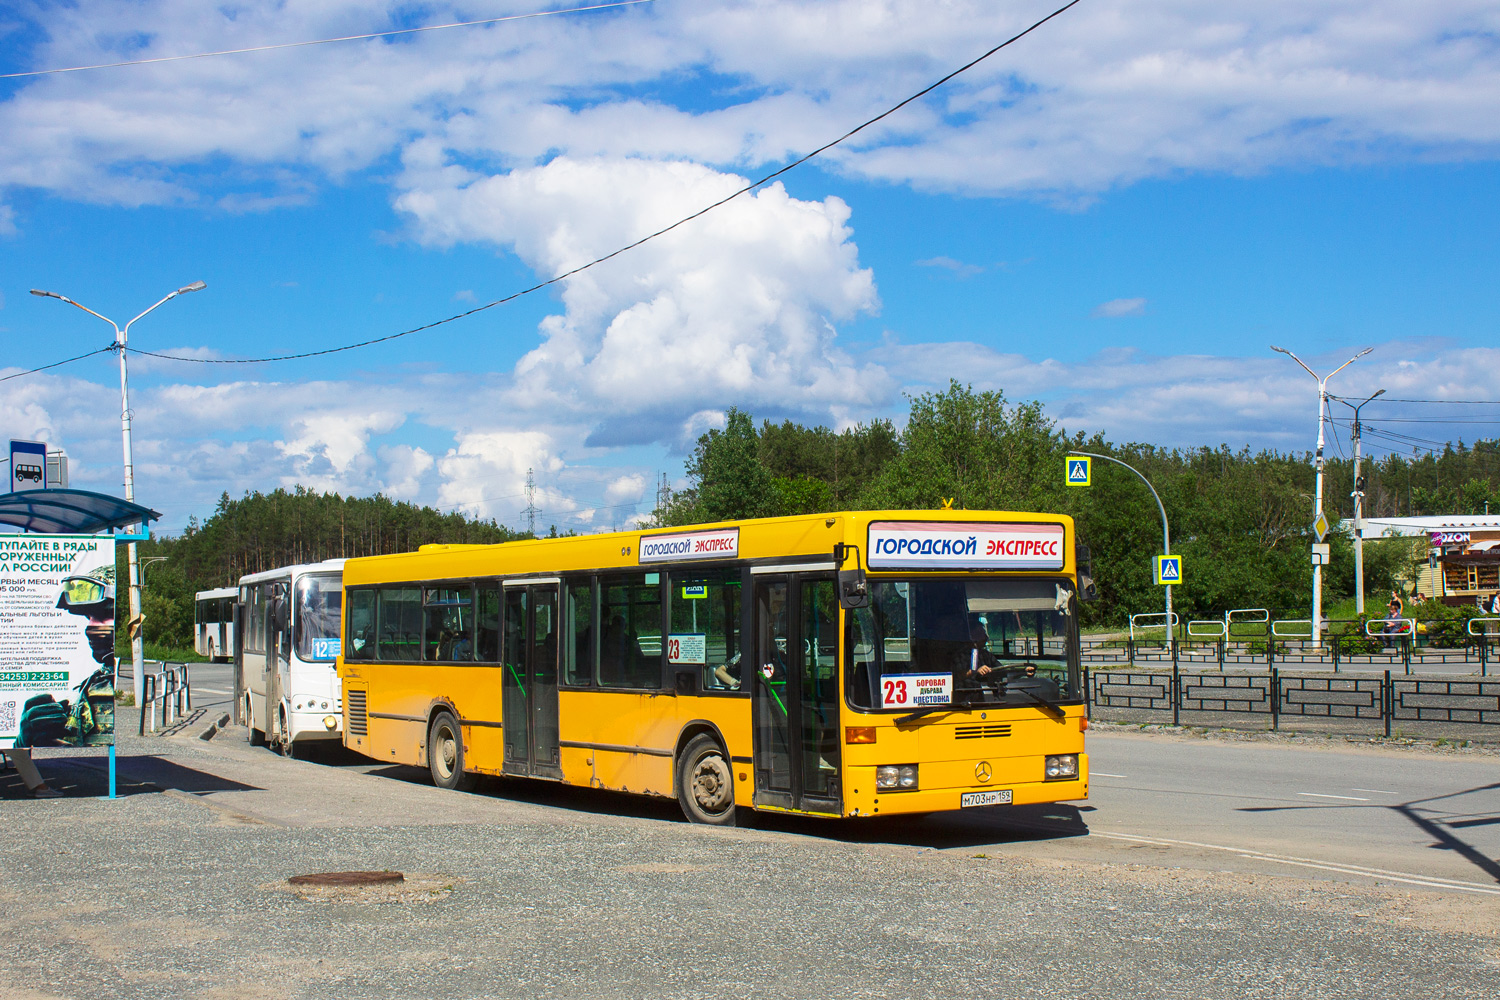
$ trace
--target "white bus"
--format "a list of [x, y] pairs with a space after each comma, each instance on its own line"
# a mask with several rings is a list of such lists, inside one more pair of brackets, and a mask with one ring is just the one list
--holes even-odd
[[235, 629], [233, 611], [239, 588], [229, 587], [195, 593], [195, 651], [212, 662], [233, 660], [235, 645]]
[[288, 757], [295, 755], [299, 745], [316, 740], [340, 741], [342, 720], [341, 687], [335, 671], [335, 659], [339, 651], [343, 558], [291, 566], [241, 577], [238, 590], [242, 622], [236, 674], [236, 706], [241, 722], [249, 728], [252, 745], [271, 744]]

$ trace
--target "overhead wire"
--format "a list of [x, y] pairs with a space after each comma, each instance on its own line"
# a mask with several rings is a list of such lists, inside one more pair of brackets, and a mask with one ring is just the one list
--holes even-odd
[[772, 181], [849, 139], [923, 97], [1063, 14], [1083, 0], [1070, 0], [1066, 4], [919, 91], [840, 136], [724, 197], [666, 226], [608, 253], [521, 290], [455, 315], [392, 334], [332, 348], [259, 358], [191, 358], [127, 347], [129, 352], [163, 359], [205, 364], [254, 364], [304, 359], [352, 350], [386, 342], [460, 320], [542, 290], [650, 242]]
[[436, 25], [431, 25], [346, 36], [270, 44], [225, 50], [120, 61], [107, 63], [27, 71], [0, 74], [0, 79], [13, 79], [188, 60], [252, 53], [299, 47], [363, 40], [455, 28], [485, 25], [517, 20], [601, 10], [654, 2], [654, 0], [615, 0], [611, 2], [565, 9], [557, 9]]
[[104, 347], [70, 358], [28, 370], [14, 373], [0, 377], [0, 382], [6, 381], [58, 367], [78, 361], [96, 354], [110, 352], [116, 349], [116, 345], [112, 343]]

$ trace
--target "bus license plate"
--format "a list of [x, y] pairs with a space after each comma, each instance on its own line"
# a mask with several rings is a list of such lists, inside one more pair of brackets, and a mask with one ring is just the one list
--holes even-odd
[[1008, 804], [1012, 804], [1012, 790], [991, 790], [989, 791], [962, 793], [961, 798], [961, 808]]

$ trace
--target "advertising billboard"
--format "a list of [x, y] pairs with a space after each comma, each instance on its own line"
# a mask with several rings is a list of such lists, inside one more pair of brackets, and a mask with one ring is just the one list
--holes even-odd
[[109, 745], [114, 743], [115, 608], [115, 544], [110, 536], [0, 534], [0, 748]]

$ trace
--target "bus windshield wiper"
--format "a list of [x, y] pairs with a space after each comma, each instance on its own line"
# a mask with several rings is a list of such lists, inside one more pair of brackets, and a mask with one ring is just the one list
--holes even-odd
[[927, 707], [899, 717], [894, 720], [896, 725], [904, 725], [931, 714], [957, 711], [960, 710], [951, 705]]
[[[1043, 707], [1048, 714], [1060, 721], [1066, 720], [1066, 714], [1064, 710], [1052, 702], [1030, 691], [1022, 689], [1016, 689], [1014, 693], [1022, 695], [1030, 699], [1035, 703]], [[1006, 694], [1013, 693], [1006, 688], [1001, 690]]]

